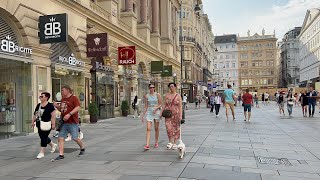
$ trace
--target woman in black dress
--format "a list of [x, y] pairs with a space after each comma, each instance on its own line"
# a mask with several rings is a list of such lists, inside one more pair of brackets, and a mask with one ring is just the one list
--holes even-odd
[[300, 98], [301, 98], [300, 100], [302, 108], [303, 116], [303, 117], [307, 117], [308, 107], [308, 97], [306, 93], [306, 90], [304, 90], [301, 94]]
[[[50, 147], [51, 145], [51, 153], [53, 153], [56, 149], [58, 144], [54, 144], [49, 137], [50, 131], [55, 128], [55, 109], [52, 103], [47, 102], [50, 98], [50, 93], [44, 92], [39, 96], [40, 102], [37, 106], [36, 106], [32, 120], [32, 127], [36, 126], [38, 129], [38, 133], [41, 140], [41, 146], [40, 151], [36, 159], [40, 159], [44, 157], [45, 149], [49, 143]], [[51, 121], [51, 128], [50, 130], [46, 131], [41, 130], [40, 125], [40, 118], [41, 120], [42, 121], [47, 122]]]

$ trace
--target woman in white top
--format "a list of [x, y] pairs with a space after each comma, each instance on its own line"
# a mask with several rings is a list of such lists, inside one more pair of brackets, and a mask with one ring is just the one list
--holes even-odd
[[214, 103], [216, 115], [217, 118], [219, 115], [219, 113], [220, 107], [222, 103], [222, 99], [219, 93], [217, 92], [215, 92], [215, 100], [214, 101], [215, 105]]

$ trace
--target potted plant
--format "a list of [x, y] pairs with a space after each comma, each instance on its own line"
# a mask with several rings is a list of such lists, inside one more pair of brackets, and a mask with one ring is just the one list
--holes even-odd
[[98, 111], [99, 113], [98, 107], [96, 103], [90, 103], [88, 109], [90, 117], [90, 123], [96, 123], [98, 118]]
[[121, 104], [121, 105], [122, 116], [126, 116], [124, 117], [128, 116], [129, 104], [127, 100], [123, 100]]

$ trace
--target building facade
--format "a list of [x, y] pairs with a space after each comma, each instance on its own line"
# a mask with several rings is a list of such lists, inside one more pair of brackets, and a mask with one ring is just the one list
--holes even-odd
[[238, 58], [238, 52], [237, 37], [234, 33], [230, 35], [216, 36], [214, 40], [217, 50], [216, 55], [214, 59], [214, 70], [215, 84], [218, 85], [216, 89], [216, 90], [221, 91], [225, 89], [226, 89], [228, 84], [232, 85], [233, 88], [236, 93], [239, 93], [239, 74], [238, 63], [239, 65]]
[[285, 34], [282, 40], [282, 44], [280, 48], [281, 52], [280, 53], [281, 57], [280, 61], [281, 65], [280, 71], [281, 73], [279, 74], [280, 78], [280, 87], [288, 87], [288, 86], [292, 87], [299, 86], [300, 78], [299, 69], [300, 65], [299, 56], [299, 45], [300, 47], [299, 39], [297, 38], [300, 33], [301, 29], [301, 27], [296, 27]]
[[[173, 72], [180, 72], [179, 27], [179, 18], [180, 0], [122, 0], [118, 1], [110, 0], [76, 0], [70, 1], [58, 0], [54, 1], [46, 0], [25, 1], [21, 0], [2, 0], [0, 4], [0, 36], [1, 40], [0, 59], [2, 71], [0, 81], [1, 97], [0, 138], [33, 132], [30, 125], [34, 107], [40, 102], [38, 98], [41, 93], [46, 91], [52, 93], [52, 100], [57, 101], [62, 84], [69, 84], [73, 90], [74, 95], [78, 96], [81, 102], [80, 116], [84, 122], [88, 117], [88, 106], [90, 102], [96, 103], [99, 107], [100, 118], [108, 118], [120, 115], [120, 107], [122, 100], [127, 100], [130, 104], [136, 94], [140, 99], [147, 92], [149, 83], [155, 83], [157, 91], [163, 93], [167, 91], [167, 83], [173, 81], [173, 77], [162, 78], [158, 75], [150, 75], [150, 61], [163, 61], [165, 65], [173, 65]], [[45, 44], [40, 44], [38, 34], [39, 16], [50, 15], [66, 13], [68, 18], [67, 28], [68, 32], [68, 42]], [[87, 57], [87, 34], [108, 33], [108, 55], [94, 58]], [[118, 65], [118, 48], [124, 46], [136, 46], [136, 65]], [[180, 79], [180, 73], [177, 73], [177, 78]]]
[[182, 81], [183, 93], [187, 94], [189, 102], [193, 102], [196, 95], [208, 95], [208, 83], [212, 83], [212, 73], [213, 71], [212, 66], [214, 53], [213, 48], [214, 44], [213, 39], [212, 27], [210, 23], [207, 15], [203, 13], [201, 0], [183, 0], [182, 2], [180, 18], [181, 19], [180, 36], [180, 40], [182, 52], [182, 62], [183, 66], [182, 73]]
[[305, 17], [299, 38], [300, 42], [300, 46], [299, 50], [300, 54], [299, 61], [300, 59], [300, 85], [304, 87], [309, 84], [314, 85], [316, 81], [320, 81], [320, 24], [320, 9], [309, 9], [306, 14]]
[[239, 75], [240, 91], [245, 91], [243, 90], [248, 89], [251, 91], [257, 91], [260, 89], [266, 89], [277, 88], [277, 80], [278, 80], [276, 67], [277, 55], [276, 57], [277, 52], [276, 43], [277, 39], [274, 34], [270, 35], [266, 35], [264, 30], [262, 30], [262, 34], [260, 35], [256, 33], [254, 35], [250, 35], [250, 30], [246, 37], [238, 37], [239, 71]]

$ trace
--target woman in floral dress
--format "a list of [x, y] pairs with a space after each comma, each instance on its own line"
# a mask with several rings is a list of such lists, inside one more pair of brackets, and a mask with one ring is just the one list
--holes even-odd
[[177, 148], [176, 142], [179, 140], [180, 136], [180, 125], [182, 117], [182, 100], [180, 94], [177, 93], [176, 90], [177, 87], [175, 83], [169, 83], [168, 88], [169, 86], [170, 92], [171, 93], [166, 94], [165, 99], [165, 104], [164, 109], [171, 110], [172, 112], [172, 117], [170, 118], [166, 118], [165, 121], [166, 128], [169, 141], [167, 145], [167, 149], [171, 149], [176, 150]]
[[153, 84], [149, 84], [149, 93], [144, 97], [145, 103], [145, 107], [143, 115], [141, 118], [141, 121], [144, 122], [145, 118], [147, 122], [146, 141], [146, 146], [144, 146], [145, 151], [150, 149], [150, 138], [151, 134], [152, 122], [154, 122], [155, 134], [155, 143], [154, 147], [156, 148], [158, 147], [159, 131], [159, 125], [161, 117], [160, 116], [161, 111], [160, 111], [162, 104], [162, 100], [160, 94], [155, 92], [155, 87]]

